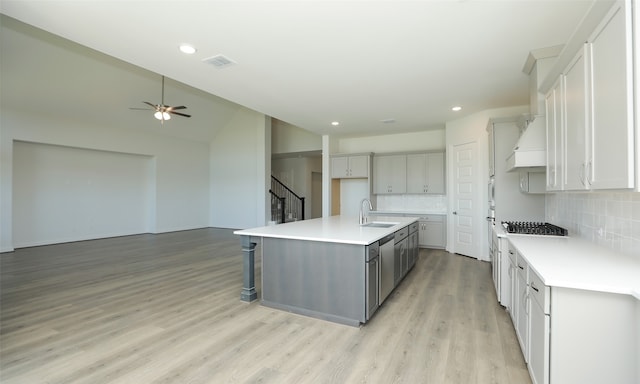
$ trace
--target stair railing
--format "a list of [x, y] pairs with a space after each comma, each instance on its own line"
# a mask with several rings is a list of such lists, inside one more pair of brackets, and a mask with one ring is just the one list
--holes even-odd
[[271, 220], [277, 223], [285, 223], [285, 198], [277, 195], [271, 190], [269, 190], [270, 195], [271, 199]]
[[299, 196], [283, 183], [272, 175], [271, 178], [271, 187], [270, 191], [271, 197], [271, 202], [272, 220], [278, 223], [283, 223], [288, 221], [305, 220], [305, 198]]

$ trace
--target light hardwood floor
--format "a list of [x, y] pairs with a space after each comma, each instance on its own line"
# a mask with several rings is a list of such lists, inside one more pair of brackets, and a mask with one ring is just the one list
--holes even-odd
[[[507, 313], [496, 302], [488, 263], [436, 250], [422, 250], [416, 265], [368, 324], [358, 329], [263, 307], [257, 302], [249, 304], [239, 301], [242, 282], [242, 259], [239, 238], [226, 229], [206, 229], [155, 235], [141, 235], [21, 249], [0, 255], [0, 382], [7, 383], [399, 383], [531, 383]], [[257, 286], [260, 293], [260, 260], [257, 254]]]

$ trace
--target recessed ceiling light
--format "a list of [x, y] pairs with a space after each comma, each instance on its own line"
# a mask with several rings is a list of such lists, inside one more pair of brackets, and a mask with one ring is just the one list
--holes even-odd
[[186, 44], [182, 44], [179, 48], [181, 52], [185, 53], [186, 54], [193, 54], [197, 51], [196, 48], [190, 45]]
[[340, 124], [338, 121], [334, 121], [330, 123], [332, 124], [330, 125], [337, 126]]
[[462, 110], [462, 107], [460, 106], [455, 106], [451, 108], [451, 110], [456, 112]]

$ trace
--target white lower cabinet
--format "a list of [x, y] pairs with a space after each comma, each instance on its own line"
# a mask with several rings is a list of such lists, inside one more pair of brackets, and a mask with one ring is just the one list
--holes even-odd
[[516, 334], [519, 341], [525, 362], [529, 362], [529, 326], [530, 298], [528, 292], [528, 265], [519, 254], [516, 261], [516, 280], [518, 300], [518, 309], [516, 319]]
[[638, 367], [640, 335], [638, 300], [631, 295], [545, 285], [544, 280], [537, 273], [534, 265], [515, 249], [509, 242], [509, 255], [512, 295], [509, 310], [516, 332], [533, 384], [613, 383], [620, 384], [640, 384], [640, 371]]
[[542, 279], [531, 269], [529, 269], [529, 289], [530, 305], [529, 320], [530, 324], [529, 331], [529, 370], [533, 384], [549, 384], [549, 364], [550, 314], [549, 303], [550, 289], [542, 283]]
[[517, 321], [518, 303], [517, 284], [517, 269], [516, 262], [517, 254], [514, 248], [509, 243], [508, 250], [508, 256], [509, 268], [508, 272], [510, 288], [510, 296], [509, 305], [506, 305], [513, 324], [515, 328]]

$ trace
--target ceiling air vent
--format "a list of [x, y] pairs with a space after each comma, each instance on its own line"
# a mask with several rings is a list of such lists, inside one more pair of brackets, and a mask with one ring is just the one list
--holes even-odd
[[203, 58], [203, 62], [210, 64], [214, 66], [219, 69], [225, 68], [234, 64], [235, 64], [235, 62], [227, 57], [223, 55], [217, 55], [212, 57], [204, 59]]

